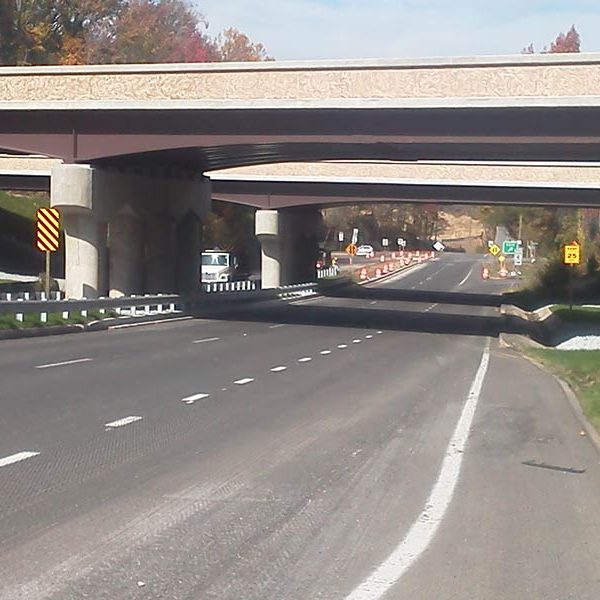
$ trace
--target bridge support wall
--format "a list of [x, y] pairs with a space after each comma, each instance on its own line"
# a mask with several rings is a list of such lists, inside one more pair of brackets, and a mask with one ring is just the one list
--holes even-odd
[[95, 297], [109, 293], [112, 297], [149, 292], [195, 291], [200, 288], [201, 219], [210, 211], [211, 197], [209, 179], [192, 177], [186, 178], [112, 171], [84, 165], [61, 165], [51, 170], [51, 204], [61, 211], [66, 242], [65, 255], [66, 292], [69, 298]]

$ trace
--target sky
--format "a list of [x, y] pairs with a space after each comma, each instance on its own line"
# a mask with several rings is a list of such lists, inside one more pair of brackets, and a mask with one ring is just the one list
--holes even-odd
[[255, 41], [263, 43], [271, 56], [278, 60], [336, 59], [343, 58], [406, 58], [440, 56], [466, 56], [521, 53], [522, 48], [533, 42], [537, 50], [549, 44], [559, 32], [568, 30], [574, 23], [582, 37], [582, 51], [600, 51], [600, 0], [323, 0], [192, 0], [209, 23], [209, 33], [215, 34], [228, 27], [234, 27], [246, 33]]

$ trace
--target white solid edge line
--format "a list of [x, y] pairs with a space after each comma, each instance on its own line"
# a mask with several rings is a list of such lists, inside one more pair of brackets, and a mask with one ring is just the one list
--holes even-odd
[[240, 385], [244, 385], [252, 382], [255, 380], [252, 378], [247, 378], [244, 378], [234, 381], [234, 384]]
[[143, 419], [141, 416], [129, 416], [124, 418], [105, 424], [105, 427], [110, 428], [115, 428], [124, 426]]
[[433, 539], [451, 502], [461, 470], [464, 454], [489, 362], [489, 339], [488, 341], [454, 432], [448, 444], [439, 474], [422, 511], [412, 525], [404, 538], [386, 559], [357, 587], [344, 600], [379, 600], [396, 583], [427, 548]]
[[312, 357], [303, 357], [298, 359], [298, 362], [303, 363], [312, 361]]
[[191, 404], [196, 401], [199, 400], [209, 397], [209, 394], [203, 393], [197, 393], [199, 394], [192, 395], [181, 399], [182, 402], [189, 404]]
[[194, 344], [206, 343], [220, 340], [220, 338], [218, 337], [210, 337], [212, 338], [207, 338], [193, 341], [193, 345]]
[[24, 451], [0, 459], [0, 467], [4, 467], [27, 459], [36, 456], [40, 454], [39, 452]]
[[474, 264], [466, 275], [460, 282], [457, 287], [461, 287], [470, 277], [473, 272], [474, 268], [475, 265]]
[[75, 359], [73, 360], [54, 363], [45, 364], [43, 365], [39, 365], [34, 368], [38, 369], [44, 369], [63, 366], [82, 363], [90, 362], [94, 359], [90, 358], [82, 358], [80, 359]]
[[276, 366], [270, 369], [273, 372], [281, 372], [287, 369], [287, 367], [282, 365], [280, 366]]

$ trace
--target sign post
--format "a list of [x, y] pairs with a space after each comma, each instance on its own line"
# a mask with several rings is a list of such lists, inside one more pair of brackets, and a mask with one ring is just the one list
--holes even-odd
[[574, 241], [570, 244], [566, 244], [564, 248], [564, 253], [563, 260], [565, 265], [570, 265], [569, 288], [569, 305], [571, 311], [573, 307], [574, 287], [574, 280], [573, 271], [575, 266], [580, 264], [581, 260], [581, 247], [577, 241]]
[[53, 208], [39, 208], [36, 213], [36, 246], [40, 251], [45, 253], [45, 292], [47, 301], [50, 295], [50, 253], [58, 250], [60, 242], [60, 215], [58, 210]]

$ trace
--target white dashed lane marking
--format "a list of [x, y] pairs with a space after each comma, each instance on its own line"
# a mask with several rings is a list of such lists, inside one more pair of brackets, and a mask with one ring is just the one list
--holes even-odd
[[34, 367], [37, 369], [44, 369], [63, 366], [83, 363], [90, 362], [94, 359], [91, 358], [80, 358], [82, 359], [77, 359], [66, 361], [41, 365]]
[[346, 344], [338, 344], [337, 347], [339, 349], [345, 349], [349, 346]]
[[356, 339], [352, 340], [353, 345], [354, 344], [358, 344], [361, 343], [362, 340], [358, 339]]
[[277, 324], [269, 326], [269, 329], [274, 329], [281, 328], [287, 326], [284, 324]]
[[199, 394], [192, 395], [181, 399], [181, 401], [187, 404], [192, 404], [197, 401], [209, 397], [209, 394], [203, 393], [197, 393]]
[[252, 378], [246, 377], [248, 378], [244, 378], [234, 381], [234, 384], [239, 385], [245, 385], [254, 381], [254, 379]]
[[32, 457], [38, 456], [41, 453], [37, 452], [27, 451], [23, 451], [0, 459], [0, 468], [25, 460]]
[[271, 367], [271, 371], [276, 373], [279, 372], [285, 371], [287, 368], [286, 366], [280, 365], [281, 366], [276, 366], [272, 368]]
[[105, 424], [105, 427], [110, 429], [125, 426], [138, 421], [142, 420], [142, 416], [130, 416]]
[[310, 357], [303, 357], [299, 359], [298, 360], [299, 363], [304, 363], [312, 361], [312, 358]]
[[327, 349], [320, 351], [320, 354], [323, 355], [327, 355], [331, 354], [332, 351]]
[[373, 335], [369, 335], [371, 334], [367, 335], [366, 334], [365, 339], [372, 339], [373, 337]]
[[212, 342], [220, 340], [220, 338], [218, 337], [210, 337], [212, 338], [208, 338], [197, 340], [196, 340], [192, 343], [197, 344]]

